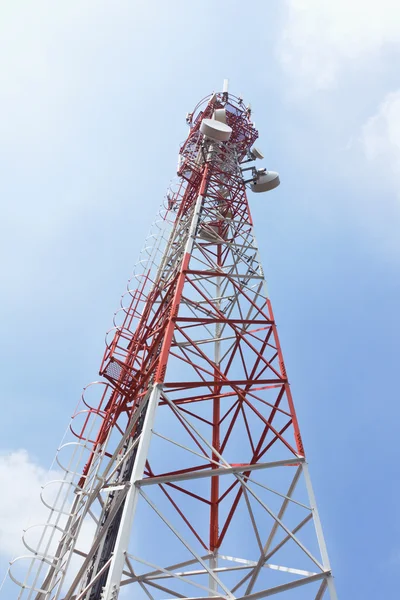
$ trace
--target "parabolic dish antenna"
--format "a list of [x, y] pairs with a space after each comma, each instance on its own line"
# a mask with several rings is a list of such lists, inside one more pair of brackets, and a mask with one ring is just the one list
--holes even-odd
[[259, 175], [257, 179], [256, 183], [251, 184], [250, 187], [252, 191], [257, 193], [262, 192], [269, 191], [279, 186], [280, 182], [279, 176], [278, 172], [270, 171], [266, 173]]
[[250, 152], [251, 152], [251, 155], [256, 159], [263, 159], [264, 157], [263, 153], [257, 148], [255, 147], [253, 147]]
[[206, 118], [202, 122], [200, 126], [200, 130], [206, 137], [211, 139], [215, 141], [222, 142], [228, 141], [231, 135], [232, 131], [231, 127], [221, 122], [214, 119], [210, 119]]
[[223, 109], [215, 109], [213, 114], [213, 118], [218, 121], [226, 124], [226, 112], [225, 108], [221, 108]]

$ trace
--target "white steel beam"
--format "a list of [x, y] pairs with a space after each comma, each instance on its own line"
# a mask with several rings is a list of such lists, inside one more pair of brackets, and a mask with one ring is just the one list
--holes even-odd
[[[331, 571], [331, 569], [328, 554], [317, 507], [314, 492], [312, 486], [307, 463], [303, 461], [302, 465], [302, 469], [308, 494], [313, 513], [313, 520], [324, 567], [327, 571]], [[327, 579], [327, 584], [330, 596], [330, 600], [338, 600], [335, 586], [332, 574]]]
[[217, 476], [234, 474], [273, 468], [285, 466], [293, 466], [303, 462], [304, 458], [293, 458], [295, 459], [290, 459], [272, 462], [251, 464], [229, 467], [221, 467], [216, 469], [204, 471], [197, 471], [186, 473], [173, 474], [169, 475], [146, 478], [136, 482], [136, 485], [141, 487], [150, 485], [189, 480], [207, 478]]
[[125, 499], [120, 526], [111, 561], [103, 594], [103, 600], [113, 600], [117, 597], [125, 562], [125, 555], [128, 550], [129, 541], [138, 498], [139, 489], [135, 486], [136, 481], [142, 478], [148, 454], [156, 410], [158, 405], [161, 393], [161, 384], [156, 384], [151, 393], [148, 404], [135, 460], [130, 479], [130, 486]]
[[[161, 519], [174, 534], [181, 542], [186, 548], [197, 560], [203, 567], [208, 573], [225, 592], [227, 597], [233, 600], [234, 598], [233, 594], [230, 591], [223, 583], [207, 565], [206, 563], [188, 543], [180, 534], [176, 529], [169, 521], [159, 510], [146, 494], [142, 490], [138, 490], [142, 496], [158, 515]], [[111, 597], [110, 600], [114, 600]]]

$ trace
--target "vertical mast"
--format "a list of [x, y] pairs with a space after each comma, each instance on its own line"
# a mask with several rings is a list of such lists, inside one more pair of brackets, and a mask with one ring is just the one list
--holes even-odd
[[[101, 380], [88, 387], [70, 425], [71, 438], [62, 444], [56, 456], [62, 479], [46, 487], [42, 495], [50, 516], [33, 541], [25, 534], [25, 543], [32, 556], [13, 561], [9, 575], [21, 588], [15, 597], [39, 600], [117, 600], [121, 587], [130, 586], [132, 597], [163, 598], [261, 598], [280, 594], [282, 598], [337, 599], [273, 312], [257, 247], [246, 189], [258, 193], [272, 190], [279, 185], [279, 174], [254, 166], [264, 155], [253, 146], [258, 134], [251, 120], [251, 108], [229, 92], [226, 79], [222, 91], [205, 98], [186, 119], [191, 129], [178, 157], [178, 185], [168, 197], [155, 228], [158, 232], [145, 247], [145, 257], [115, 319], [100, 369]], [[28, 563], [24, 573], [19, 564]]]

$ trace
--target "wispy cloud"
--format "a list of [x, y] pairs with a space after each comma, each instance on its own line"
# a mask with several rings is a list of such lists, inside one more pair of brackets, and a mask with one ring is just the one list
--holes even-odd
[[[46, 496], [46, 501], [53, 505], [56, 499], [58, 490], [65, 491], [65, 488], [60, 488], [60, 480], [63, 474], [56, 470], [47, 470], [30, 457], [26, 450], [21, 449], [9, 453], [0, 455], [0, 488], [6, 492], [0, 495], [0, 556], [8, 560], [21, 556], [27, 556], [31, 553], [23, 546], [22, 535], [24, 531], [27, 543], [32, 547], [37, 547], [49, 515], [49, 508], [44, 505], [40, 497], [41, 488], [50, 482], [54, 482]], [[94, 534], [95, 526], [93, 522], [85, 522], [80, 535], [80, 549], [87, 551]], [[27, 575], [27, 569], [30, 564], [30, 559], [25, 558], [16, 562], [12, 568], [14, 576], [23, 581]], [[47, 551], [50, 555], [55, 550], [59, 535], [56, 531], [55, 538], [49, 539], [53, 530], [50, 526], [40, 546], [40, 552], [48, 542], [50, 544]], [[73, 566], [65, 584], [71, 583], [74, 572], [79, 569], [80, 561], [79, 557], [73, 557]], [[58, 526], [63, 527], [66, 519], [66, 515], [62, 515]]]
[[302, 94], [307, 95], [318, 89], [327, 89], [335, 86], [341, 71], [353, 61], [369, 58], [379, 53], [389, 45], [400, 43], [400, 4], [394, 0], [383, 0], [378, 4], [372, 0], [337, 0], [333, 2], [317, 0], [287, 0], [287, 15], [278, 46], [278, 54], [287, 74], [298, 84]]
[[376, 113], [368, 119], [362, 128], [362, 141], [364, 153], [369, 162], [378, 160], [381, 166], [390, 170], [397, 176], [400, 174], [400, 90], [387, 94], [378, 108]]
[[0, 554], [8, 558], [20, 553], [22, 546], [21, 537], [23, 529], [29, 524], [41, 523], [46, 519], [48, 511], [39, 498], [41, 487], [47, 481], [59, 477], [56, 472], [49, 472], [30, 458], [26, 450], [21, 449], [7, 454], [0, 455], [0, 488], [5, 491], [0, 496]]

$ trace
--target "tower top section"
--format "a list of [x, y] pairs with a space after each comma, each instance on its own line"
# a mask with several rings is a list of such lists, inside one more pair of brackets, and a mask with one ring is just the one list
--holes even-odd
[[[213, 119], [226, 125], [232, 129], [232, 133], [229, 139], [229, 143], [235, 146], [238, 158], [240, 162], [246, 158], [251, 148], [258, 136], [258, 132], [254, 124], [251, 119], [251, 110], [250, 105], [246, 106], [242, 98], [235, 96], [227, 91], [223, 91], [210, 94], [201, 100], [195, 107], [192, 112], [187, 114], [186, 120], [191, 129], [191, 134], [199, 130], [204, 119]], [[224, 90], [227, 90], [227, 85], [224, 83]]]
[[[280, 183], [279, 174], [273, 171], [269, 171], [265, 168], [259, 169], [244, 163], [251, 163], [257, 159], [264, 159], [263, 153], [252, 145], [258, 137], [258, 132], [251, 118], [251, 106], [244, 103], [243, 99], [228, 92], [228, 80], [224, 80], [223, 92], [215, 92], [205, 97], [197, 104], [192, 112], [186, 115], [186, 121], [191, 129], [187, 139], [180, 149], [177, 174], [188, 180], [192, 177], [194, 173], [200, 174], [202, 167], [212, 156], [218, 146], [224, 145], [220, 149], [228, 162], [234, 161], [243, 174], [249, 175], [243, 182], [250, 185], [250, 189], [254, 192], [262, 192], [269, 191], [277, 187]], [[212, 152], [210, 153], [210, 143]]]

